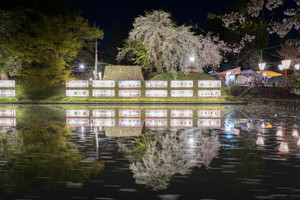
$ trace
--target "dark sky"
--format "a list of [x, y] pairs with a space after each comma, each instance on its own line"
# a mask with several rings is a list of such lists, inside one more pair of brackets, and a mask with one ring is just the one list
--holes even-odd
[[71, 0], [79, 3], [81, 7], [82, 15], [83, 17], [87, 18], [90, 22], [95, 23], [106, 33], [119, 21], [128, 29], [131, 28], [132, 23], [134, 19], [139, 16], [144, 14], [144, 11], [149, 11], [159, 9], [163, 9], [171, 12], [173, 19], [179, 24], [190, 24], [190, 21], [197, 24], [201, 27], [205, 25], [208, 12], [219, 14], [223, 14], [227, 12], [231, 4], [235, 0], [200, 0], [196, 1], [186, 0], [176, 0], [171, 1], [157, 0], [148, 1], [144, 0], [137, 1], [127, 0], [120, 1], [112, 0]]

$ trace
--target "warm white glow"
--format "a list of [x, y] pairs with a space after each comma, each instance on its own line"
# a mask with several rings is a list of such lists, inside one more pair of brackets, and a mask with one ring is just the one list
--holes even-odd
[[261, 136], [258, 136], [256, 143], [258, 145], [264, 145], [264, 141], [263, 136], [259, 135]]
[[115, 87], [115, 81], [111, 80], [93, 80], [92, 83], [92, 87], [96, 87], [97, 89], [97, 87], [102, 88], [110, 88]]
[[300, 70], [300, 64], [297, 64], [294, 66], [296, 70]]
[[71, 97], [88, 97], [89, 95], [89, 90], [66, 90], [66, 96]]
[[174, 88], [192, 88], [193, 86], [193, 80], [187, 80], [183, 81], [175, 80], [171, 80], [171, 87]]
[[15, 97], [15, 90], [0, 90], [0, 97]]
[[145, 87], [148, 88], [167, 88], [168, 86], [168, 81], [152, 80], [148, 80], [150, 81], [145, 81]]
[[101, 118], [103, 119], [99, 118], [101, 119], [98, 118], [94, 118], [92, 122], [93, 126], [96, 127], [114, 127], [115, 125], [115, 119], [107, 118]]
[[168, 125], [168, 119], [146, 119], [145, 122], [145, 126], [148, 127], [167, 127]]
[[0, 127], [7, 127], [16, 126], [16, 118], [0, 118]]
[[193, 97], [193, 90], [171, 90], [171, 97]]
[[198, 97], [221, 97], [221, 90], [198, 90]]
[[16, 109], [0, 109], [0, 116], [5, 117], [15, 117], [16, 115]]
[[145, 112], [145, 117], [168, 117], [168, 113], [166, 109], [165, 110], [157, 109], [146, 109]]
[[220, 118], [221, 116], [221, 110], [198, 110], [198, 117], [205, 118]]
[[141, 110], [139, 109], [120, 109], [119, 112], [119, 117], [141, 117]]
[[170, 122], [171, 127], [192, 127], [193, 125], [193, 119], [171, 119], [171, 124]]
[[198, 88], [221, 88], [221, 80], [198, 80]]
[[279, 65], [278, 66], [280, 71], [284, 70], [284, 66], [281, 64]]
[[292, 136], [295, 137], [299, 137], [299, 134], [297, 129], [293, 129]]
[[284, 60], [283, 59], [282, 64], [284, 68], [282, 69], [288, 69], [290, 65], [291, 61], [292, 60]]
[[266, 63], [258, 63], [260, 71], [263, 71], [265, 69]]
[[14, 88], [15, 86], [15, 80], [0, 80], [0, 88]]
[[83, 69], [85, 68], [85, 65], [84, 64], [80, 64], [80, 68]]
[[89, 81], [87, 80], [73, 80], [71, 81], [67, 81], [66, 83], [66, 87], [69, 88], [85, 88], [89, 87]]
[[146, 97], [167, 97], [168, 95], [168, 90], [146, 90]]
[[194, 62], [195, 61], [195, 57], [194, 56], [190, 56], [189, 58], [190, 62]]
[[115, 97], [115, 90], [93, 90], [92, 93], [93, 97]]
[[71, 110], [66, 110], [66, 117], [89, 117], [89, 110], [85, 109], [69, 109]]
[[141, 95], [141, 91], [139, 90], [119, 90], [119, 97], [140, 97]]
[[185, 117], [192, 118], [193, 116], [193, 110], [171, 110], [171, 117], [175, 117], [182, 118], [180, 117], [187, 118]]
[[98, 109], [97, 109], [93, 110], [93, 117], [115, 117], [115, 110]]
[[289, 151], [288, 145], [287, 142], [281, 142], [279, 149], [280, 152], [284, 153], [288, 153]]
[[216, 128], [220, 128], [221, 126], [221, 119], [198, 119], [198, 127]]
[[281, 136], [279, 137], [283, 136], [283, 130], [282, 129], [278, 129], [276, 135], [277, 136]]
[[119, 126], [122, 127], [141, 127], [141, 119], [139, 118], [119, 118]]
[[141, 81], [133, 80], [129, 80], [127, 81], [119, 81], [118, 83], [118, 87], [121, 88], [140, 88], [141, 86]]

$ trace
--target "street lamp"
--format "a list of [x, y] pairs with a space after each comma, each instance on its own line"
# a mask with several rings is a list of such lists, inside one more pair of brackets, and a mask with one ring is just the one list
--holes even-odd
[[[265, 62], [261, 62], [259, 63], [258, 64], [259, 68], [261, 72], [259, 73], [262, 73], [264, 71], [266, 64]], [[265, 77], [263, 75], [263, 81]], [[262, 80], [261, 82], [261, 87], [262, 85]]]
[[80, 64], [79, 68], [80, 66], [80, 69], [84, 69], [85, 68], [84, 64]]
[[284, 72], [284, 86], [286, 90], [287, 87], [287, 71], [290, 65], [291, 61], [292, 60], [283, 60], [282, 63], [282, 68]]

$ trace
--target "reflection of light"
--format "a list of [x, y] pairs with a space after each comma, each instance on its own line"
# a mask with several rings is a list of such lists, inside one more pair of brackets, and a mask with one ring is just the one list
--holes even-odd
[[190, 146], [194, 146], [194, 139], [192, 137], [188, 139], [188, 142]]
[[289, 152], [289, 150], [287, 142], [281, 142], [279, 149], [280, 152], [287, 153]]
[[256, 143], [258, 145], [264, 145], [264, 141], [263, 136], [259, 135], [261, 136], [258, 136]]
[[297, 129], [293, 129], [292, 136], [295, 137], [299, 137], [298, 130]]
[[277, 136], [283, 136], [283, 132], [282, 129], [278, 129], [276, 135]]
[[81, 131], [84, 132], [85, 128], [84, 130], [84, 127], [81, 127]]
[[297, 143], [297, 146], [300, 146], [300, 137]]

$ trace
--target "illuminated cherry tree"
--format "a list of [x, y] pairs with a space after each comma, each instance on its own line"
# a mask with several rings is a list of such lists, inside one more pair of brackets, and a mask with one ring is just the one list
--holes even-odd
[[[290, 6], [291, 5], [284, 4], [288, 1], [280, 0], [251, 0], [248, 4], [245, 11], [237, 12], [233, 12], [223, 15], [222, 20], [225, 26], [229, 28], [235, 29], [241, 26], [247, 22], [245, 21], [247, 14], [254, 18], [259, 16], [264, 13], [265, 14], [276, 9], [279, 10], [282, 8]], [[281, 13], [283, 17], [277, 16], [277, 18], [272, 17], [269, 21], [268, 25], [268, 29], [271, 34], [274, 33], [278, 34], [282, 38], [292, 30], [299, 30], [300, 26], [300, 16], [299, 12], [300, 8], [300, 0], [293, 0], [294, 4], [292, 8], [287, 8]]]
[[[209, 37], [201, 35], [200, 36], [191, 31], [191, 27], [183, 25], [178, 27], [171, 18], [169, 13], [162, 11], [153, 11], [151, 12], [146, 12], [144, 16], [140, 16], [136, 18], [133, 24], [133, 28], [130, 32], [125, 46], [119, 52], [117, 59], [119, 61], [126, 59], [132, 60], [143, 67], [146, 68], [156, 67], [159, 73], [166, 71], [171, 72], [181, 71], [192, 66], [201, 70], [204, 67], [209, 65], [214, 66], [219, 65], [222, 59], [218, 45]], [[142, 47], [137, 48], [137, 44]]]

